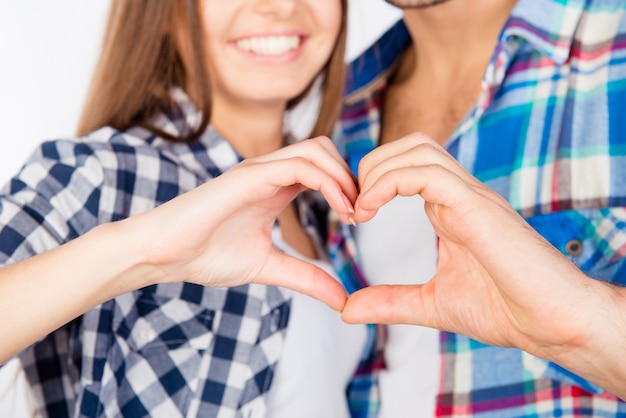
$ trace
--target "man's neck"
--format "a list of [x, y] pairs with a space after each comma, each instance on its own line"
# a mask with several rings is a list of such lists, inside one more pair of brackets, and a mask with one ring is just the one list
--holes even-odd
[[466, 69], [472, 72], [477, 69], [484, 70], [491, 56], [501, 30], [517, 0], [451, 0], [431, 7], [420, 9], [404, 9], [404, 21], [413, 39], [413, 50], [407, 55], [408, 59], [398, 76], [404, 78], [411, 78], [419, 73], [421, 77], [426, 76], [435, 83], [439, 81], [446, 83], [458, 77], [460, 69]]
[[399, 65], [385, 92], [385, 103], [382, 120], [381, 143], [390, 142], [412, 132], [422, 131], [443, 145], [475, 103], [481, 90], [481, 81], [498, 39], [499, 34], [514, 5], [516, 0], [451, 0], [429, 8], [404, 10], [404, 20], [413, 40], [413, 46], [406, 51], [399, 60]]

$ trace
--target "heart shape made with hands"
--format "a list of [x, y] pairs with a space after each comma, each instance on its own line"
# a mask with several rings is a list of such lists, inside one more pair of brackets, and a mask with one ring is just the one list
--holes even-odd
[[[376, 216], [381, 208], [399, 196], [421, 195], [427, 219], [421, 219], [431, 224], [436, 236], [436, 271], [421, 278], [423, 283], [394, 283], [392, 278], [386, 284], [370, 286], [350, 294], [342, 311], [343, 319], [348, 322], [417, 324], [461, 333], [492, 345], [519, 346], [529, 331], [517, 332], [519, 325], [514, 319], [519, 312], [544, 312], [553, 302], [545, 299], [559, 291], [553, 287], [554, 279], [546, 276], [547, 266], [557, 265], [558, 269], [571, 269], [566, 273], [556, 274], [556, 278], [572, 276], [572, 264], [535, 231], [508, 203], [504, 198], [476, 179], [436, 142], [424, 135], [415, 134], [375, 148], [360, 161], [358, 172], [359, 194], [355, 201], [353, 218], [356, 223], [366, 223]], [[385, 225], [391, 225], [392, 239], [416, 231], [405, 224], [409, 221], [395, 218], [393, 213], [378, 230], [385, 232]], [[377, 257], [373, 260], [361, 260], [361, 264], [386, 262], [371, 253], [368, 258]], [[504, 253], [517, 257], [503, 257]], [[383, 264], [378, 270], [386, 270]]]

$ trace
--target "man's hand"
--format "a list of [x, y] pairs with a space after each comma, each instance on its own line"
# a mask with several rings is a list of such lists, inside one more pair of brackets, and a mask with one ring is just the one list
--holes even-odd
[[355, 205], [355, 220], [363, 223], [373, 217], [378, 209], [397, 195], [408, 196], [418, 194], [424, 198], [426, 212], [438, 236], [439, 259], [436, 273], [427, 284], [406, 286], [390, 285], [369, 287], [356, 292], [349, 297], [343, 312], [343, 319], [350, 323], [364, 322], [417, 324], [463, 334], [488, 344], [509, 347], [518, 347], [536, 355], [553, 360], [588, 378], [615, 390], [605, 378], [614, 367], [600, 368], [600, 359], [609, 359], [611, 347], [624, 347], [624, 338], [620, 319], [626, 316], [623, 289], [590, 279], [530, 227], [504, 199], [472, 176], [440, 146], [424, 135], [414, 134], [377, 148], [363, 159], [359, 167], [360, 194]]

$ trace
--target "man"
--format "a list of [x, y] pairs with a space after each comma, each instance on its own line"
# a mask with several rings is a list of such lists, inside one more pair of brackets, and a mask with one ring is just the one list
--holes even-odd
[[[626, 147], [626, 123], [621, 115], [626, 111], [625, 6], [621, 1], [498, 0], [478, 2], [466, 0], [387, 1], [403, 9], [403, 20], [353, 63], [347, 89], [348, 95], [336, 143], [356, 173], [361, 157], [412, 132], [422, 131], [446, 148], [471, 173], [502, 196], [544, 237], [591, 277], [623, 284], [626, 280], [626, 212]], [[476, 415], [489, 416], [619, 415], [626, 412], [626, 405], [613, 395], [556, 364], [516, 349], [491, 347], [461, 334], [444, 332], [435, 336], [426, 329], [390, 326], [385, 337], [385, 366], [380, 373], [382, 416]], [[424, 218], [421, 200], [396, 199], [378, 212], [373, 220], [352, 230], [343, 226], [332, 238], [332, 255], [343, 275], [372, 284], [406, 284], [428, 281], [435, 272], [434, 256], [415, 265], [407, 261], [425, 253], [415, 244], [437, 246], [433, 231], [413, 226]], [[419, 164], [409, 146], [385, 149], [406, 165]], [[573, 305], [571, 321], [585, 322]], [[376, 168], [383, 173], [400, 164], [389, 163]], [[471, 302], [488, 305], [496, 301], [488, 299]], [[353, 262], [357, 268], [346, 269], [342, 262]], [[393, 322], [393, 318], [380, 316], [380, 321]], [[359, 319], [375, 320], [375, 313]], [[517, 256], [503, 251], [502, 258]], [[412, 322], [406, 316], [396, 322]]]
[[[412, 134], [401, 139], [379, 147], [364, 158], [359, 171], [361, 189], [354, 216], [357, 222], [368, 222], [379, 209], [396, 196], [422, 195], [426, 202], [426, 210], [439, 238], [439, 260], [436, 273], [427, 285], [397, 286], [373, 286], [362, 289], [349, 297], [342, 315], [347, 322], [368, 322], [418, 324], [460, 333], [489, 344], [507, 347], [519, 347], [528, 352], [555, 362], [626, 400], [626, 371], [621, 347], [626, 346], [626, 287], [599, 280], [592, 280], [564, 255], [546, 241], [499, 195], [474, 178], [455, 160], [431, 139], [421, 134]], [[516, 254], [505, 259], [501, 254]], [[413, 158], [405, 158], [408, 152]]]

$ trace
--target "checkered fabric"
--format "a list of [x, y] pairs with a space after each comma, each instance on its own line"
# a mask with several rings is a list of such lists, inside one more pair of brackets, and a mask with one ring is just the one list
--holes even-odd
[[[108, 301], [40, 341], [20, 355], [41, 416], [55, 417], [262, 417], [266, 415], [266, 397], [282, 348], [290, 310], [291, 292], [285, 289], [259, 285], [242, 286], [228, 289], [204, 287], [187, 283], [151, 286]], [[98, 224], [119, 220], [155, 207], [219, 175], [241, 160], [229, 143], [211, 128], [193, 145], [163, 140], [138, 127], [121, 132], [110, 128], [104, 128], [84, 137], [43, 143], [0, 194], [0, 263], [7, 264], [56, 247], [87, 232]], [[176, 90], [172, 93], [178, 105], [173, 113], [157, 116], [157, 126], [174, 135], [197, 123], [198, 113], [183, 92]], [[304, 212], [305, 225], [311, 233], [318, 215]]]
[[[472, 173], [507, 199], [535, 228], [591, 277], [626, 285], [626, 90], [626, 2], [615, 0], [519, 0], [503, 30], [483, 79], [483, 90], [474, 107], [446, 143], [447, 149]], [[459, 334], [440, 333], [442, 372], [436, 412], [438, 416], [515, 417], [533, 417], [626, 416], [626, 404], [593, 384], [552, 363], [518, 350], [486, 346]], [[380, 132], [381, 100], [395, 60], [411, 41], [405, 28], [400, 21], [352, 64], [348, 80], [346, 105], [334, 140], [354, 171], [362, 156], [377, 146]], [[341, 261], [337, 268], [349, 270], [358, 254], [349, 228], [341, 228], [342, 242], [353, 243], [347, 247], [335, 247], [333, 259]]]

